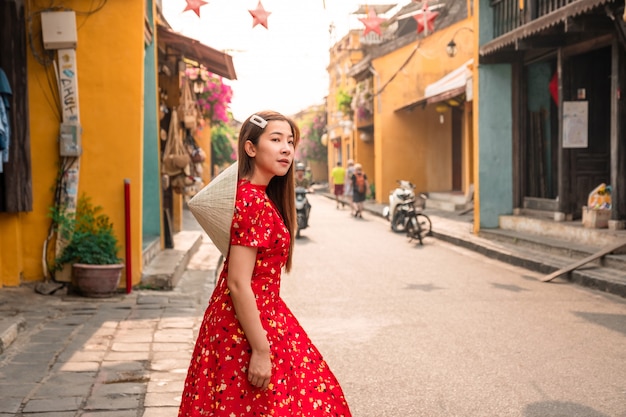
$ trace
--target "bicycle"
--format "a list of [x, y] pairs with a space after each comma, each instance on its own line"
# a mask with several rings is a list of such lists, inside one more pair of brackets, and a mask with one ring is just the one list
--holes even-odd
[[405, 213], [405, 222], [406, 234], [410, 241], [414, 240], [418, 240], [419, 244], [423, 246], [423, 239], [427, 236], [432, 236], [432, 223], [429, 217], [425, 214], [421, 212], [425, 204], [427, 197], [425, 194], [420, 194], [420, 198], [425, 202], [418, 207], [415, 205], [416, 201], [414, 198], [403, 203], [403, 209]]

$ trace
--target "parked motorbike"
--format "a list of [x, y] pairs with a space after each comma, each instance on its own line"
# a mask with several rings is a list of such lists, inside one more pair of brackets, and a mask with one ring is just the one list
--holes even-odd
[[410, 208], [408, 205], [412, 205], [416, 198], [414, 190], [416, 186], [407, 180], [397, 180], [398, 187], [391, 191], [389, 197], [389, 206], [386, 206], [383, 210], [383, 215], [391, 224], [391, 229], [395, 232], [406, 232], [407, 215]]
[[311, 206], [308, 200], [307, 195], [309, 191], [303, 187], [296, 187], [295, 190], [296, 201], [295, 202], [297, 218], [297, 227], [296, 238], [301, 238], [301, 230], [306, 229], [308, 226], [309, 217]]

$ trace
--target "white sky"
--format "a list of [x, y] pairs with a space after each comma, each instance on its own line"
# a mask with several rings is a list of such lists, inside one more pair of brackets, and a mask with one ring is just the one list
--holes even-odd
[[[363, 4], [372, 3], [364, 0], [325, 0], [325, 10], [323, 0], [262, 0], [263, 8], [270, 13], [267, 29], [261, 25], [252, 28], [253, 19], [248, 10], [256, 9], [259, 0], [207, 0], [208, 4], [200, 8], [200, 18], [192, 11], [183, 11], [187, 4], [185, 0], [163, 0], [163, 14], [173, 30], [185, 36], [196, 39], [212, 48], [227, 52], [232, 56], [237, 77], [236, 81], [225, 80], [234, 89], [231, 110], [236, 120], [242, 121], [258, 110], [271, 109], [289, 115], [293, 114], [310, 106], [323, 103], [328, 91], [327, 67], [330, 47], [348, 32], [348, 28], [363, 28], [363, 25], [353, 13]], [[336, 28], [334, 39], [330, 37], [329, 26], [332, 21]], [[380, 1], [375, 4], [402, 3], [399, 1]]]

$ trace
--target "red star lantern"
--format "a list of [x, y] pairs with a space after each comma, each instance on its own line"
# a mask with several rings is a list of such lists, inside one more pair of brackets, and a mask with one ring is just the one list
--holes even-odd
[[425, 31], [426, 36], [430, 32], [434, 32], [434, 19], [440, 14], [437, 12], [433, 12], [428, 9], [427, 1], [424, 1], [423, 14], [417, 14], [412, 17], [416, 20], [418, 25], [417, 32], [418, 34]]
[[268, 30], [268, 23], [267, 19], [271, 12], [267, 12], [264, 8], [260, 0], [259, 1], [256, 9], [249, 11], [253, 18], [253, 28], [259, 24], [263, 26]]
[[365, 25], [365, 29], [363, 35], [367, 35], [370, 31], [374, 31], [376, 33], [380, 36], [381, 35], [381, 30], [380, 25], [386, 19], [378, 17], [374, 9], [373, 8], [369, 10], [367, 18], [359, 18], [360, 21]]
[[192, 10], [196, 13], [199, 18], [200, 16], [200, 7], [209, 3], [203, 0], [186, 0], [187, 4], [186, 8], [182, 11], [184, 12], [188, 10]]

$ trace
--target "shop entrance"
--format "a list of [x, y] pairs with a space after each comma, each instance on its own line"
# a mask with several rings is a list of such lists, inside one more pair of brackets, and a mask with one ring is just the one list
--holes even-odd
[[566, 205], [565, 209], [577, 219], [581, 217], [582, 206], [586, 205], [588, 194], [598, 185], [602, 183], [610, 184], [610, 174], [611, 78], [611, 48], [607, 47], [582, 54], [573, 56], [567, 59], [563, 67], [568, 73], [564, 78], [563, 88], [564, 94], [564, 100], [579, 101], [587, 101], [588, 113], [588, 143], [586, 147], [576, 148], [567, 148], [563, 150], [564, 161], [563, 182], [562, 187]]

